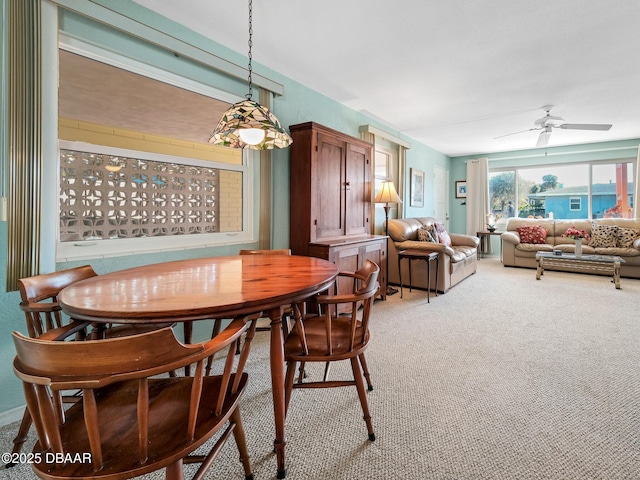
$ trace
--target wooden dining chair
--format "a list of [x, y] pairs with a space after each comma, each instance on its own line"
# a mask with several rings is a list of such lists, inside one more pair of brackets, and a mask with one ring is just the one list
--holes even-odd
[[[184, 463], [202, 463], [193, 479], [202, 479], [228, 439], [233, 433], [246, 479], [253, 479], [240, 412], [238, 406], [247, 384], [248, 377], [244, 370], [251, 342], [245, 342], [239, 361], [235, 355], [235, 343], [242, 334], [253, 335], [256, 324], [237, 317], [215, 338], [203, 343], [190, 345], [179, 342], [170, 328], [124, 337], [76, 342], [60, 342], [29, 338], [17, 332], [12, 333], [17, 353], [13, 370], [23, 382], [26, 400], [39, 436], [32, 453], [38, 460], [31, 465], [38, 478], [108, 478], [112, 480], [130, 478], [165, 468], [167, 479], [182, 479]], [[66, 410], [59, 410], [51, 400], [53, 392], [70, 388], [83, 390], [81, 400]], [[221, 368], [217, 375], [204, 376], [205, 359], [226, 350], [226, 355], [214, 366]], [[190, 363], [196, 372], [194, 376], [170, 377], [161, 374], [181, 368]], [[215, 435], [216, 440], [204, 455], [193, 453]]]
[[[24, 311], [28, 335], [32, 338], [38, 338], [52, 340], [66, 340], [72, 337], [78, 340], [83, 340], [87, 338], [110, 338], [135, 334], [166, 327], [168, 324], [158, 325], [121, 325], [113, 326], [93, 325], [89, 322], [79, 321], [65, 317], [60, 308], [57, 297], [60, 291], [67, 286], [82, 280], [98, 275], [89, 264], [79, 267], [18, 279], [18, 285], [21, 298], [20, 309]], [[13, 441], [13, 453], [19, 453], [26, 439], [32, 422], [28, 409], [26, 408], [17, 434]], [[57, 403], [74, 403], [79, 399], [78, 391], [68, 395], [56, 395], [52, 400]], [[8, 464], [9, 468], [14, 465]]]
[[[287, 412], [293, 389], [350, 386], [356, 386], [370, 440], [375, 440], [363, 378], [366, 378], [369, 390], [373, 389], [364, 353], [370, 339], [369, 326], [370, 315], [374, 298], [379, 289], [378, 277], [380, 269], [374, 262], [367, 260], [364, 266], [354, 273], [346, 272], [339, 273], [339, 277], [352, 279], [354, 285], [353, 294], [324, 294], [315, 296], [314, 300], [319, 309], [317, 314], [307, 314], [297, 319], [294, 327], [285, 342], [284, 352], [287, 365], [285, 381], [285, 410]], [[325, 376], [320, 380], [305, 380], [305, 364], [312, 362], [321, 362], [326, 364], [349, 359], [354, 379], [342, 380], [330, 380], [327, 376], [328, 371], [325, 367]], [[347, 313], [339, 313], [345, 303], [351, 307]], [[301, 364], [297, 381], [295, 373], [297, 364]]]
[[[67, 286], [82, 280], [98, 275], [89, 264], [78, 267], [19, 279], [18, 284], [21, 297], [20, 308], [25, 314], [29, 336], [35, 339], [52, 329], [67, 328], [66, 325], [75, 321], [63, 316], [57, 297], [61, 290]], [[91, 328], [83, 332], [78, 332], [78, 338], [86, 337], [94, 339], [124, 336], [146, 332], [163, 328], [172, 324], [169, 323], [161, 324], [104, 324], [91, 324]], [[47, 335], [58, 335], [57, 331]]]

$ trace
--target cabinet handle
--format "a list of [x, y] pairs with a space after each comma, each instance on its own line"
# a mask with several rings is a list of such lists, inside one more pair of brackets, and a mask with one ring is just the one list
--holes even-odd
[[351, 186], [349, 181], [348, 181], [346, 182], [345, 183], [345, 190], [350, 190], [350, 186]]

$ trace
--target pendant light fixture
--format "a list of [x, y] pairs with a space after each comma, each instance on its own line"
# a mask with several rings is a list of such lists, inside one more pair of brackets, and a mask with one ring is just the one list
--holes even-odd
[[234, 148], [246, 148], [260, 150], [287, 147], [294, 141], [284, 129], [275, 115], [265, 107], [252, 100], [252, 0], [249, 0], [249, 26], [248, 77], [249, 91], [245, 99], [233, 105], [223, 114], [221, 119], [211, 135], [208, 143]]

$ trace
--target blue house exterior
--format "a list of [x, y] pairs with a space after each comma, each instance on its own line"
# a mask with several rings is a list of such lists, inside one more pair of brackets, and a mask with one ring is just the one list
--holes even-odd
[[[588, 186], [577, 186], [575, 187], [562, 187], [534, 194], [528, 194], [529, 203], [543, 205], [544, 212], [544, 216], [548, 216], [552, 213], [554, 218], [569, 219], [585, 219], [589, 218], [588, 193]], [[592, 218], [603, 218], [605, 211], [616, 205], [616, 183], [608, 183], [606, 184], [594, 184], [592, 187]], [[629, 204], [633, 208], [633, 186], [629, 183]]]

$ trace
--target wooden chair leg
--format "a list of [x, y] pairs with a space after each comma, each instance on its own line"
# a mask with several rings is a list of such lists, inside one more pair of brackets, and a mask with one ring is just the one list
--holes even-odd
[[324, 382], [328, 381], [328, 377], [330, 372], [331, 364], [331, 362], [326, 362], [324, 371], [323, 380]]
[[305, 362], [300, 362], [299, 370], [298, 383], [302, 383], [304, 378], [306, 378], [305, 367]]
[[[19, 453], [21, 450], [23, 445], [27, 439], [28, 434], [32, 421], [28, 408], [25, 409], [18, 432], [16, 436], [13, 440], [13, 448], [12, 453]], [[14, 467], [16, 463], [11, 462], [6, 464], [6, 468]]]
[[285, 377], [285, 418], [288, 411], [288, 408], [291, 397], [295, 375], [296, 362], [287, 362], [287, 365]]
[[366, 379], [367, 383], [368, 390], [371, 391], [373, 390], [373, 386], [371, 382], [370, 376], [364, 353], [363, 353], [358, 356], [358, 357], [361, 364], [365, 379]]
[[372, 425], [371, 417], [369, 411], [367, 398], [363, 380], [363, 376], [358, 358], [353, 356], [350, 360], [357, 390], [364, 415], [363, 418], [365, 420], [367, 427], [369, 439], [371, 441], [375, 441], [375, 436]]
[[244, 429], [239, 410], [237, 407], [231, 417], [231, 422], [235, 423], [235, 427], [233, 433], [240, 456], [240, 461], [242, 462], [245, 473], [245, 480], [251, 480], [254, 478], [252, 473], [246, 441]]

